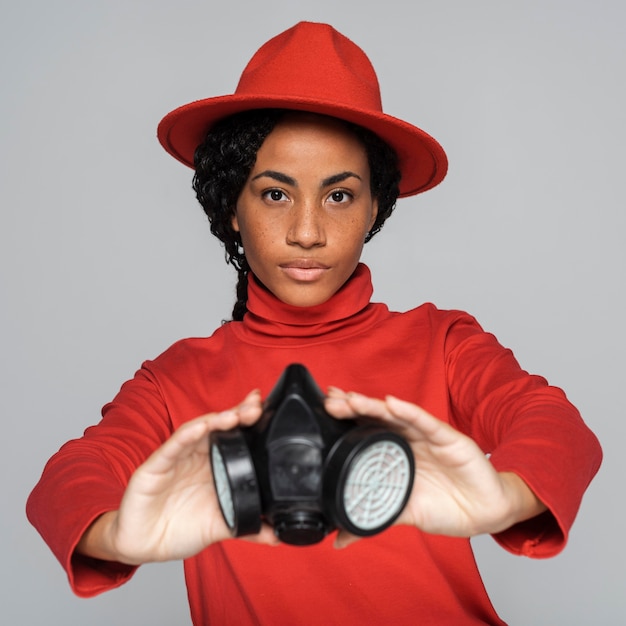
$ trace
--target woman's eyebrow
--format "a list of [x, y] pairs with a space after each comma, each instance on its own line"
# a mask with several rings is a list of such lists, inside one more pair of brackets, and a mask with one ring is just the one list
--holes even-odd
[[322, 181], [320, 186], [323, 188], [329, 186], [342, 182], [348, 178], [353, 177], [361, 181], [362, 179], [359, 175], [353, 172], [349, 171], [345, 171], [331, 176], [327, 178]]
[[261, 172], [252, 178], [253, 181], [263, 177], [267, 177], [272, 178], [279, 182], [289, 185], [293, 186], [297, 186], [297, 182], [291, 177], [287, 175], [277, 171], [271, 170], [266, 170]]

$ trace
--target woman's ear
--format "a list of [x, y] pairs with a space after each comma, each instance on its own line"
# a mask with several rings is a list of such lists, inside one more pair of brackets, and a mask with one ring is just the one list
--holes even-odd
[[367, 231], [369, 233], [374, 225], [375, 222], [378, 214], [378, 201], [377, 199], [373, 199], [372, 204], [372, 209], [371, 218]]
[[231, 221], [231, 225], [234, 231], [236, 232], [240, 232], [237, 216], [236, 211], [232, 214]]

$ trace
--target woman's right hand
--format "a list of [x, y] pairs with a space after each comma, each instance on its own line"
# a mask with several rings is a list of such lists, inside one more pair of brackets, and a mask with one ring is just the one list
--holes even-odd
[[[231, 537], [218, 503], [209, 456], [209, 435], [212, 431], [229, 429], [241, 425], [251, 425], [259, 419], [262, 411], [260, 393], [252, 390], [238, 406], [226, 411], [206, 415], [185, 423], [134, 472], [127, 487], [118, 511], [110, 511], [97, 518], [84, 534], [76, 548], [77, 552], [90, 557], [134, 565], [150, 562], [182, 559], [193, 556], [212, 543]], [[271, 529], [265, 524], [260, 533], [252, 539], [269, 545], [278, 543]]]

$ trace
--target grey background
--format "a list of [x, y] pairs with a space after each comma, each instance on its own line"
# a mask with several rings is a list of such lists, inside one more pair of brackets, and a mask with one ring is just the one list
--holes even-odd
[[234, 280], [190, 190], [191, 171], [171, 159], [155, 141], [156, 124], [167, 111], [192, 99], [231, 93], [248, 58], [264, 41], [301, 19], [331, 22], [366, 50], [378, 71], [386, 111], [421, 126], [442, 141], [451, 161], [449, 177], [437, 190], [400, 202], [396, 213], [366, 252], [379, 298], [400, 311], [430, 300], [445, 308], [466, 308], [515, 352], [524, 366], [564, 388], [603, 442], [606, 462], [585, 499], [565, 553], [548, 561], [532, 561], [508, 555], [487, 537], [476, 540], [477, 558], [497, 610], [512, 624], [626, 624], [624, 548], [624, 276], [626, 3], [597, 0], [376, 2], [326, 0], [214, 2], [195, 0], [2, 0], [0, 23], [0, 188], [1, 192], [0, 291], [2, 456], [1, 621], [5, 624], [189, 624], [181, 564], [146, 565], [126, 587], [87, 601], [73, 597], [57, 562], [25, 519], [24, 502], [50, 454], [99, 418], [99, 409], [146, 358], [154, 357], [179, 337], [209, 334], [232, 309]]

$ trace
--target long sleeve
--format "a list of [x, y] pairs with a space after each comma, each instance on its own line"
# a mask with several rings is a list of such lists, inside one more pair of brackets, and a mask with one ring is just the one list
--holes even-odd
[[490, 457], [491, 462], [498, 471], [510, 471], [520, 475], [549, 510], [537, 518], [515, 526], [495, 536], [496, 540], [510, 552], [535, 557], [549, 557], [559, 552], [565, 545], [585, 490], [600, 466], [602, 455], [599, 442], [583, 421], [577, 409], [570, 403], [562, 390], [549, 385], [543, 377], [531, 375], [522, 370], [510, 350], [503, 348], [491, 334], [482, 332], [472, 318], [466, 317], [449, 330], [446, 365], [453, 413], [452, 424], [470, 435]]
[[83, 437], [66, 443], [49, 461], [39, 482], [31, 493], [27, 503], [27, 517], [40, 533], [66, 571], [72, 588], [77, 595], [88, 597], [121, 585], [131, 577], [136, 568], [120, 564], [94, 560], [75, 553], [75, 547], [89, 525], [101, 514], [118, 508], [127, 483], [134, 469], [171, 434], [171, 424], [157, 385], [146, 370], [141, 369], [134, 378], [123, 386], [115, 400], [103, 407], [103, 418], [99, 424], [86, 430]]

